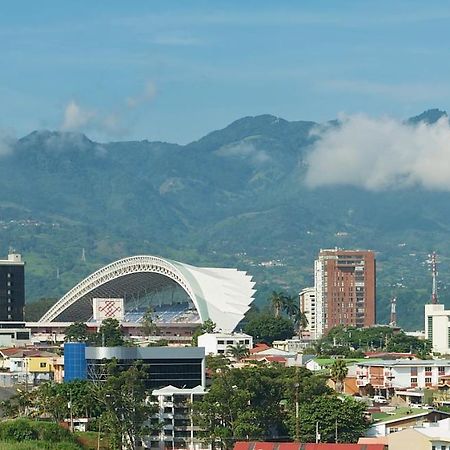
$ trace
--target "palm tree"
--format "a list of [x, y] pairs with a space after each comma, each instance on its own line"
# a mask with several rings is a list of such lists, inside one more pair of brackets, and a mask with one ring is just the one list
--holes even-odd
[[285, 302], [285, 295], [281, 292], [279, 292], [273, 291], [271, 296], [270, 298], [270, 302], [274, 310], [274, 314], [275, 318], [281, 317], [280, 316], [281, 310], [283, 309]]
[[344, 360], [340, 359], [336, 359], [333, 363], [330, 368], [330, 374], [331, 378], [336, 384], [336, 390], [341, 393], [343, 389], [343, 382], [346, 377], [348, 373], [348, 369]]
[[292, 321], [296, 321], [295, 320], [296, 317], [299, 312], [299, 304], [298, 297], [296, 296], [290, 296], [284, 295], [283, 308], [284, 311]]
[[227, 353], [233, 357], [237, 362], [239, 362], [244, 358], [249, 355], [249, 351], [247, 347], [243, 344], [242, 343], [238, 343], [234, 345], [235, 346], [229, 345], [227, 348]]
[[296, 324], [297, 328], [298, 335], [301, 339], [302, 337], [303, 331], [307, 328], [309, 323], [306, 314], [306, 312], [298, 311], [295, 317], [294, 323]]

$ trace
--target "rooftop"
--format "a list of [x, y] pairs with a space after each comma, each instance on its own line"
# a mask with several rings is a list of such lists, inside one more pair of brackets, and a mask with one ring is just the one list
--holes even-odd
[[414, 366], [450, 366], [450, 360], [412, 360], [398, 359], [396, 360], [371, 360], [373, 361], [362, 360], [357, 364], [360, 366], [364, 366], [368, 367], [373, 366], [383, 366], [396, 367], [407, 366], [405, 367]]

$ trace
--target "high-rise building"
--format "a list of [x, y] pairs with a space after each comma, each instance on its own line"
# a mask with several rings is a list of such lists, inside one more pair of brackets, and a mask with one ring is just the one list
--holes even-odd
[[300, 311], [305, 315], [307, 322], [307, 326], [301, 331], [309, 332], [309, 334], [312, 339], [316, 339], [321, 336], [317, 336], [317, 316], [316, 291], [314, 287], [309, 287], [302, 290], [299, 295], [300, 297]]
[[332, 328], [338, 325], [361, 327], [374, 325], [376, 320], [375, 304], [376, 290], [375, 258], [373, 250], [345, 250], [337, 249], [321, 250], [315, 264], [315, 274], [316, 329], [318, 337]]
[[24, 274], [24, 267], [25, 263], [23, 262], [20, 254], [12, 253], [8, 255], [8, 260], [0, 260], [0, 321], [23, 321], [23, 313], [25, 301]]

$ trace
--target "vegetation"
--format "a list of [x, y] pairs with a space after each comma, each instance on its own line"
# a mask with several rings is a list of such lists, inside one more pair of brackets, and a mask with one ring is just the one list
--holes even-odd
[[342, 392], [343, 384], [342, 384], [346, 377], [348, 373], [348, 369], [345, 361], [341, 359], [336, 359], [333, 363], [330, 368], [330, 375], [332, 380], [336, 383], [336, 387], [338, 392]]
[[195, 330], [192, 336], [192, 345], [197, 347], [198, 343], [198, 337], [203, 334], [208, 333], [212, 333], [216, 330], [216, 325], [211, 319], [207, 319], [204, 323]]
[[[226, 449], [231, 448], [236, 440], [275, 440], [288, 435], [293, 439], [297, 436], [304, 442], [315, 442], [315, 435], [311, 438], [312, 429], [315, 434], [316, 423], [318, 420], [322, 431], [322, 442], [334, 442], [334, 437], [329, 432], [331, 422], [333, 431], [337, 422], [340, 441], [355, 442], [364, 432], [368, 425], [364, 418], [364, 406], [351, 399], [341, 400], [325, 385], [326, 378], [314, 375], [304, 368], [289, 368], [279, 365], [261, 365], [236, 369], [229, 369], [216, 374], [209, 392], [204, 396], [203, 400], [195, 405], [194, 421], [205, 429], [204, 440], [210, 444], [217, 444]], [[296, 403], [300, 405], [299, 416], [296, 416]]]
[[316, 352], [323, 356], [341, 355], [347, 357], [362, 357], [364, 351], [379, 351], [408, 353], [410, 352], [417, 355], [422, 358], [426, 358], [431, 353], [431, 346], [428, 341], [424, 341], [412, 336], [407, 336], [403, 331], [390, 327], [382, 326], [358, 329], [354, 327], [337, 326], [329, 331], [317, 344]]
[[249, 351], [245, 344], [238, 343], [233, 346], [234, 345], [229, 345], [227, 348], [227, 353], [238, 362], [239, 362], [243, 359], [249, 355]]
[[[243, 118], [186, 146], [147, 141], [135, 142], [96, 143], [81, 135], [37, 131], [19, 140], [11, 153], [2, 157], [0, 176], [2, 192], [8, 193], [8, 200], [1, 203], [0, 252], [5, 255], [10, 244], [23, 254], [27, 262], [26, 293], [29, 302], [45, 297], [58, 298], [91, 272], [116, 259], [133, 254], [158, 254], [194, 264], [239, 267], [253, 275], [257, 285], [256, 302], [261, 306], [273, 290], [297, 291], [313, 282], [313, 262], [320, 247], [373, 248], [378, 252], [377, 295], [377, 315], [380, 322], [389, 322], [389, 298], [396, 295], [399, 326], [411, 329], [422, 328], [423, 304], [428, 301], [431, 281], [424, 263], [433, 247], [439, 249], [440, 273], [450, 273], [450, 243], [447, 238], [450, 209], [449, 194], [416, 189], [370, 192], [347, 186], [310, 189], [303, 183], [307, 150], [315, 137], [309, 134], [316, 124], [303, 121], [291, 122], [268, 115]], [[250, 154], [226, 153], [226, 149], [249, 145], [270, 157], [256, 164]], [[440, 278], [440, 302], [450, 305], [450, 290], [445, 276]], [[42, 314], [32, 315], [30, 303], [26, 308], [27, 320], [38, 319]], [[84, 247], [86, 258], [80, 258]]]
[[252, 336], [256, 342], [263, 342], [270, 344], [275, 340], [282, 340], [290, 338], [294, 335], [294, 325], [290, 319], [283, 317], [273, 317], [272, 315], [265, 313], [260, 313], [248, 321], [244, 326], [244, 332]]
[[[61, 427], [58, 424], [41, 421], [34, 421], [26, 419], [18, 419], [14, 420], [8, 420], [0, 423], [0, 448], [4, 448], [21, 450], [42, 449], [73, 450], [81, 450], [82, 447], [76, 443], [76, 439], [68, 430]], [[5, 442], [4, 447], [2, 447], [2, 442]]]

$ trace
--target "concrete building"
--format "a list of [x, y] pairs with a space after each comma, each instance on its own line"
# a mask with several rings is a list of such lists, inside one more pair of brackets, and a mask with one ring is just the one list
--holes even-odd
[[8, 260], [0, 260], [0, 321], [23, 321], [23, 316], [25, 301], [24, 269], [25, 263], [23, 262], [20, 254], [12, 253], [8, 255]]
[[365, 327], [374, 325], [376, 321], [375, 301], [376, 295], [376, 269], [374, 252], [369, 250], [345, 250], [337, 249], [321, 250], [315, 264], [314, 276], [315, 280], [316, 326], [316, 332], [319, 337], [330, 329], [338, 325], [342, 325], [358, 327]]
[[450, 434], [448, 429], [446, 430], [439, 427], [433, 428], [435, 427], [428, 427], [408, 428], [391, 434], [387, 437], [389, 450], [448, 450], [450, 447]]
[[202, 347], [205, 348], [205, 353], [215, 355], [229, 355], [229, 347], [233, 347], [239, 344], [243, 345], [250, 351], [253, 347], [253, 340], [252, 336], [242, 333], [206, 333], [198, 337], [198, 347]]
[[450, 310], [445, 310], [445, 306], [442, 304], [425, 304], [425, 336], [432, 344], [432, 351], [438, 353], [445, 355], [450, 354]]
[[[307, 320], [307, 327], [301, 331], [308, 332], [311, 339], [316, 339], [320, 337], [317, 333], [317, 323], [316, 300], [316, 291], [315, 287], [309, 287], [302, 290], [299, 295], [300, 305], [300, 310], [305, 316]], [[323, 328], [322, 324], [320, 328]]]
[[[399, 414], [396, 418], [395, 415], [391, 419], [379, 421], [372, 424], [370, 426], [366, 432], [366, 437], [378, 437], [391, 435], [403, 430], [421, 427], [430, 426], [444, 419], [448, 419], [450, 417], [450, 413], [436, 410], [427, 410], [415, 414], [413, 413]], [[432, 450], [430, 446], [428, 450]]]
[[182, 388], [177, 388], [173, 386], [167, 386], [153, 391], [152, 396], [155, 400], [158, 406], [158, 414], [152, 419], [157, 423], [162, 424], [159, 434], [146, 440], [146, 445], [150, 448], [168, 449], [170, 448], [195, 450], [209, 448], [207, 444], [203, 443], [199, 434], [201, 429], [193, 424], [193, 407], [194, 403], [200, 400], [206, 392], [203, 386], [198, 386], [190, 389]]
[[157, 389], [170, 385], [181, 388], [192, 388], [200, 385], [205, 387], [205, 353], [204, 348], [192, 347], [149, 347], [145, 348], [133, 347], [88, 347], [83, 343], [64, 343], [64, 363], [65, 369], [64, 381], [70, 381], [74, 379], [87, 379], [101, 381], [107, 377], [106, 366], [111, 359], [117, 359], [117, 364], [127, 368], [136, 361], [140, 361], [148, 376], [145, 380], [146, 388]]
[[393, 394], [396, 389], [423, 388], [438, 386], [440, 378], [450, 374], [450, 360], [383, 360], [363, 362], [358, 362], [356, 368], [357, 384], [362, 390], [369, 385], [377, 391], [389, 396]]

